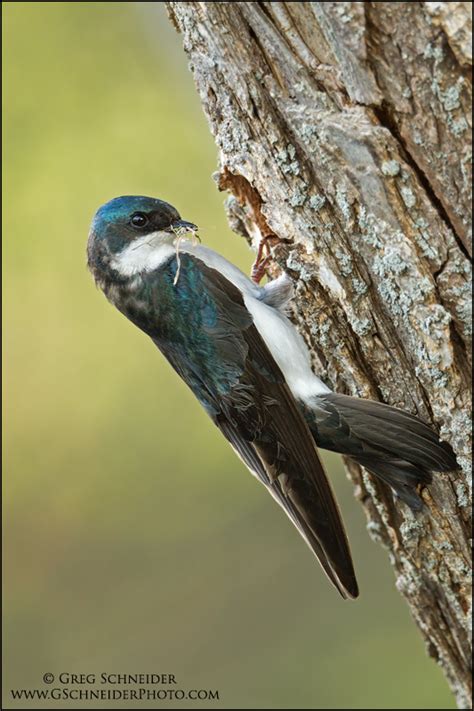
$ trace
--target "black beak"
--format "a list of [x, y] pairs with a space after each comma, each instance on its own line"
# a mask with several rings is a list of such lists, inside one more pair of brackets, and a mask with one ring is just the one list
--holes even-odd
[[198, 227], [192, 223], [182, 220], [177, 220], [172, 223], [171, 226], [172, 229], [178, 231], [183, 230], [186, 232], [196, 232], [198, 229]]

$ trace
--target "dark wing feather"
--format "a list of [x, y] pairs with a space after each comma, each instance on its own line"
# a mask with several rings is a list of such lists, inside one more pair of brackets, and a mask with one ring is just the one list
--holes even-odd
[[[164, 335], [156, 334], [153, 339], [176, 370], [187, 383], [251, 471], [255, 473], [285, 510], [315, 553], [327, 574], [343, 596], [357, 597], [358, 590], [345, 531], [328, 481], [319, 459], [311, 434], [281, 372], [255, 326], [245, 306], [241, 292], [219, 273], [190, 255], [181, 255], [180, 274], [174, 296], [187, 311], [188, 334], [192, 325], [192, 335], [185, 335], [178, 330], [160, 326]], [[183, 292], [193, 287], [193, 298], [184, 298]], [[175, 265], [170, 263], [170, 279], [174, 278]]]
[[[247, 467], [265, 486], [274, 499], [283, 509], [318, 559], [328, 577], [344, 598], [348, 597], [347, 591], [342, 587], [334, 573], [330, 562], [323, 548], [307, 523], [304, 517], [299, 516], [290, 499], [284, 494], [278, 481], [271, 482], [261, 461], [250, 442], [245, 441], [229, 421], [220, 419], [216, 424]], [[349, 596], [357, 597], [357, 586]]]

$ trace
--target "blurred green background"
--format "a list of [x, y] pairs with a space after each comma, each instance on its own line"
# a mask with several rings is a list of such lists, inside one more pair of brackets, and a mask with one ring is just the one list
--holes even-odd
[[[266, 492], [253, 479], [149, 340], [107, 303], [85, 269], [85, 246], [90, 219], [98, 206], [115, 195], [135, 193], [159, 196], [176, 205], [184, 218], [198, 223], [203, 240], [248, 271], [253, 257], [243, 240], [230, 233], [211, 173], [216, 169], [216, 150], [206, 124], [178, 36], [169, 23], [162, 3], [4, 3], [4, 276], [6, 392], [5, 409], [5, 645], [4, 708], [40, 708], [51, 703], [11, 701], [9, 688], [48, 688], [40, 681], [44, 672], [172, 672], [182, 689], [219, 689], [220, 699], [202, 706], [226, 708], [455, 708], [442, 674], [431, 660], [399, 594], [385, 552], [369, 540], [363, 515], [337, 457], [326, 458], [347, 523], [361, 589], [358, 602], [344, 602], [332, 588], [302, 540]], [[55, 702], [53, 708], [194, 708], [199, 702]]]

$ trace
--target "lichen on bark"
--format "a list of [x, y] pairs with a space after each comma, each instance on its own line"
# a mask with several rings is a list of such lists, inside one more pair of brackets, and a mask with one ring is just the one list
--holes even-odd
[[433, 423], [454, 448], [464, 469], [436, 479], [423, 493], [427, 511], [416, 516], [404, 505], [395, 505], [386, 487], [348, 461], [348, 470], [367, 515], [369, 533], [387, 548], [398, 588], [408, 602], [431, 655], [442, 665], [461, 708], [470, 708], [470, 409], [471, 323], [470, 250], [471, 81], [467, 69], [471, 59], [468, 47], [469, 3], [253, 2], [214, 3], [168, 2], [169, 13], [183, 40], [206, 116], [219, 149], [218, 187], [231, 193], [226, 205], [231, 225], [256, 248], [261, 238], [271, 233], [280, 240], [273, 247], [269, 276], [288, 271], [295, 281], [296, 295], [292, 318], [309, 344], [317, 373], [335, 390], [381, 400], [406, 409]]

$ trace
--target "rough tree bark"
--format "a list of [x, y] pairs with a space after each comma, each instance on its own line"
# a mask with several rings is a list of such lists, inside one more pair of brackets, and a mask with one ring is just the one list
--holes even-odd
[[169, 15], [182, 35], [201, 100], [220, 152], [218, 187], [231, 193], [226, 205], [232, 227], [256, 246], [263, 235], [276, 235], [269, 276], [288, 270], [298, 286], [293, 318], [310, 346], [316, 371], [337, 391], [384, 401], [408, 410], [433, 423], [457, 453], [464, 471], [436, 477], [433, 485], [423, 491], [427, 512], [416, 516], [403, 504], [394, 505], [391, 494], [382, 484], [353, 465], [348, 468], [367, 516], [369, 533], [387, 548], [400, 592], [405, 596], [432, 656], [442, 665], [461, 708], [470, 708], [470, 446], [470, 196], [470, 2], [168, 2]]

